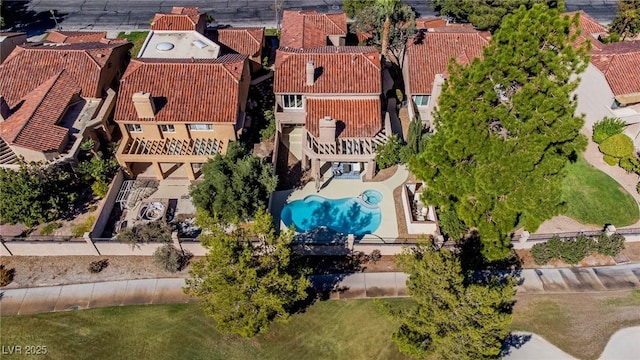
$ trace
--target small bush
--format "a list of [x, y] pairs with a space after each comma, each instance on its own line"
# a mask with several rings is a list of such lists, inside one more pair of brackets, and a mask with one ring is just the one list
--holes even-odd
[[595, 243], [592, 238], [589, 238], [583, 235], [581, 235], [576, 238], [563, 241], [561, 259], [570, 264], [576, 264], [586, 257], [592, 254], [595, 249]]
[[599, 147], [600, 151], [604, 154], [617, 158], [621, 158], [633, 155], [634, 149], [633, 140], [624, 134], [617, 134], [609, 137], [602, 142]]
[[604, 155], [603, 158], [604, 162], [611, 166], [615, 166], [619, 163], [619, 159], [615, 157], [608, 155]]
[[368, 257], [370, 262], [377, 263], [380, 259], [381, 261], [381, 251], [378, 249], [374, 249]]
[[93, 216], [89, 216], [84, 222], [80, 224], [73, 227], [72, 230], [72, 235], [74, 238], [78, 238], [82, 237], [85, 233], [90, 231], [95, 221], [95, 217]]
[[400, 151], [403, 146], [402, 142], [399, 137], [394, 133], [384, 144], [378, 146], [376, 150], [376, 155], [375, 160], [379, 168], [382, 169], [387, 168], [400, 162]]
[[267, 127], [261, 130], [260, 133], [261, 141], [267, 141], [273, 139], [275, 135], [276, 129], [276, 124], [274, 112], [272, 109], [264, 111], [264, 121], [267, 122]]
[[550, 253], [547, 243], [536, 243], [531, 249], [531, 254], [534, 260], [537, 264], [542, 265], [546, 264], [553, 258]]
[[91, 188], [94, 195], [100, 198], [104, 198], [107, 194], [110, 185], [101, 180], [97, 180], [92, 184]]
[[4, 265], [0, 264], [0, 287], [2, 287], [6, 286], [12, 282], [14, 278], [15, 274], [15, 269], [9, 269], [4, 266]]
[[154, 253], [154, 261], [157, 265], [166, 270], [173, 273], [177, 272], [181, 270], [186, 266], [193, 255], [189, 251], [184, 252], [180, 251], [174, 246], [170, 244], [165, 244], [157, 249]]
[[605, 118], [600, 121], [595, 123], [593, 127], [593, 141], [599, 144], [611, 136], [618, 134], [621, 134], [623, 130], [626, 125], [622, 120], [615, 118]]
[[629, 173], [634, 172], [632, 173], [640, 174], [640, 159], [639, 159], [634, 156], [626, 156], [628, 157], [623, 157], [619, 162], [619, 166]]
[[57, 222], [50, 222], [52, 223], [47, 223], [47, 224], [43, 226], [40, 232], [40, 235], [51, 235], [55, 230], [60, 228], [63, 225]]
[[163, 221], [156, 221], [154, 222], [138, 225], [133, 228], [127, 228], [119, 233], [116, 238], [121, 242], [129, 243], [133, 247], [140, 243], [147, 243], [152, 241], [168, 243], [172, 241], [171, 237], [172, 229], [170, 225]]
[[88, 271], [91, 273], [96, 274], [94, 273], [99, 273], [109, 265], [108, 259], [101, 259], [103, 260], [94, 261], [89, 264]]
[[597, 252], [604, 255], [613, 256], [617, 256], [625, 247], [625, 239], [623, 235], [619, 234], [612, 234], [611, 236], [607, 236], [604, 232], [597, 239], [597, 245], [596, 243]]

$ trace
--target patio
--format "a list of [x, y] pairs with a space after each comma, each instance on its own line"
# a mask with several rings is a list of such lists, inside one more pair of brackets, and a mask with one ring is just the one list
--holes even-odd
[[382, 198], [378, 204], [381, 211], [381, 222], [378, 228], [371, 234], [364, 235], [357, 241], [361, 243], [372, 242], [391, 242], [398, 237], [398, 222], [394, 198], [393, 191], [400, 186], [407, 180], [409, 173], [405, 166], [398, 166], [397, 171], [389, 178], [383, 181], [377, 182], [364, 182], [360, 180], [331, 178], [322, 185], [320, 190], [316, 193], [316, 183], [312, 181], [308, 183], [300, 189], [277, 191], [273, 193], [270, 209], [278, 228], [283, 226], [280, 216], [282, 211], [286, 204], [296, 200], [300, 200], [310, 195], [318, 195], [330, 199], [353, 198], [358, 196], [367, 190], [377, 190], [382, 194]]

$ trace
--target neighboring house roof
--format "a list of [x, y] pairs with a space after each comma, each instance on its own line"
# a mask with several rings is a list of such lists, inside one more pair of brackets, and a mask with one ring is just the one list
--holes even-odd
[[264, 36], [264, 28], [226, 28], [224, 29], [218, 29], [215, 39], [217, 42], [240, 54], [245, 54], [251, 56], [256, 56], [261, 54]]
[[0, 43], [5, 40], [12, 37], [18, 37], [16, 36], [26, 35], [26, 33], [20, 32], [0, 32]]
[[582, 11], [571, 12], [565, 13], [565, 15], [574, 16], [575, 14], [579, 14], [579, 23], [580, 33], [575, 41], [574, 46], [578, 47], [587, 42], [591, 43], [591, 49], [600, 49], [604, 44], [598, 39], [602, 36], [607, 36], [608, 32], [607, 28], [600, 24], [594, 19], [586, 13]]
[[599, 69], [604, 75], [614, 95], [622, 104], [640, 102], [640, 41], [625, 42], [605, 44], [599, 49], [595, 49], [591, 51], [591, 63]]
[[438, 17], [432, 17], [428, 18], [419, 18], [415, 19], [415, 24], [417, 29], [424, 29], [438, 27], [446, 26], [448, 24], [447, 23], [446, 19]]
[[58, 45], [28, 44], [17, 46], [16, 48], [0, 67], [0, 95], [4, 97], [11, 109], [28, 94], [44, 82], [64, 70], [82, 90], [82, 97], [101, 97], [103, 91], [101, 83], [101, 74], [103, 69], [113, 62], [119, 63], [121, 59], [112, 59], [114, 50], [122, 46], [131, 47], [129, 42], [112, 44], [102, 43], [82, 43]]
[[66, 140], [69, 129], [55, 124], [60, 120], [71, 101], [80, 94], [81, 89], [67, 71], [63, 69], [42, 83], [23, 98], [20, 106], [8, 119], [0, 124], [0, 137], [9, 144], [43, 152], [57, 151]]
[[99, 42], [106, 37], [107, 33], [106, 31], [100, 32], [67, 31], [66, 31], [51, 30], [45, 41], [57, 43], [74, 43], [95, 42]]
[[195, 7], [173, 7], [170, 13], [166, 14], [156, 14], [151, 23], [151, 30], [180, 30], [184, 31], [191, 30], [197, 30], [198, 23], [206, 21], [204, 15], [199, 12], [199, 8]]
[[336, 131], [339, 138], [355, 137], [374, 137], [382, 128], [382, 123], [381, 102], [380, 98], [372, 99], [328, 99], [308, 98], [306, 101], [306, 109], [307, 113], [305, 127], [313, 136], [319, 137], [319, 121], [326, 116], [330, 116], [338, 122]]
[[[237, 119], [240, 85], [247, 56], [235, 54], [221, 57], [217, 59], [197, 60], [136, 59], [131, 62], [121, 81], [115, 113], [115, 121], [158, 122], [172, 122], [193, 123], [197, 122], [220, 123], [235, 123]], [[132, 100], [132, 95], [137, 92], [150, 93], [155, 102], [156, 108], [155, 119], [139, 119]]]
[[280, 46], [284, 47], [307, 48], [313, 48], [327, 45], [327, 36], [332, 35], [346, 36], [348, 32], [346, 18], [346, 14], [342, 13], [325, 14], [314, 11], [294, 11], [286, 10], [283, 12], [282, 25], [282, 29], [280, 41]]
[[[382, 93], [380, 54], [374, 47], [348, 46], [350, 47], [324, 47], [312, 49], [300, 49], [282, 48], [277, 51], [276, 55], [274, 89], [274, 93], [302, 94], [306, 93], [323, 94], [378, 94]], [[313, 61], [316, 70], [314, 85], [306, 85], [306, 66], [309, 61]]]
[[481, 57], [483, 47], [489, 44], [490, 34], [476, 31], [470, 32], [465, 30], [456, 32], [457, 26], [444, 31], [438, 32], [421, 31], [414, 38], [409, 40], [406, 51], [409, 76], [407, 87], [410, 94], [431, 94], [436, 74], [445, 74], [450, 60], [454, 58], [459, 63], [463, 64], [472, 62], [474, 58]]

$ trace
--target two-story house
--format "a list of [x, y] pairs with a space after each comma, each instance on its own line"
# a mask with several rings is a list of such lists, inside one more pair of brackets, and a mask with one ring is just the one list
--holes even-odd
[[453, 59], [460, 64], [466, 64], [472, 62], [474, 58], [481, 56], [483, 47], [487, 45], [491, 35], [487, 32], [480, 32], [469, 26], [462, 26], [458, 24], [447, 24], [440, 19], [417, 19], [416, 24], [429, 27], [419, 29], [417, 34], [408, 41], [403, 67], [403, 74], [408, 102], [408, 111], [411, 119], [419, 117], [425, 126], [433, 126], [433, 112], [437, 104], [437, 100], [446, 77], [449, 61]]
[[214, 30], [211, 35], [211, 38], [222, 47], [222, 54], [234, 53], [248, 55], [251, 72], [256, 72], [262, 68], [262, 54], [264, 46], [264, 28], [255, 27], [251, 28], [240, 28], [228, 27]]
[[81, 142], [87, 138], [109, 140], [114, 126], [109, 121], [115, 102], [115, 93], [120, 75], [124, 72], [131, 44], [126, 41], [112, 41], [103, 38], [100, 42], [66, 43], [30, 43], [18, 46], [0, 67], [0, 167], [15, 168], [20, 158], [25, 161], [74, 162]]
[[244, 126], [245, 110], [250, 82], [250, 75], [246, 55], [235, 54], [213, 59], [137, 59], [132, 61], [121, 81], [115, 113], [115, 121], [119, 124], [123, 137], [116, 154], [119, 163], [132, 176], [137, 176], [151, 167], [156, 178], [163, 179], [181, 166], [190, 180], [198, 178], [201, 165], [217, 153], [225, 153], [229, 142], [237, 140]]
[[314, 11], [301, 11], [285, 10], [283, 13], [280, 47], [297, 48], [314, 48], [326, 46], [344, 46], [346, 37], [348, 32], [345, 13], [335, 13], [327, 14]]
[[363, 172], [366, 178], [372, 178], [375, 172], [375, 149], [387, 140], [383, 118], [381, 101], [382, 89], [380, 53], [373, 47], [327, 47], [307, 49], [280, 48], [276, 55], [274, 89], [276, 100], [276, 116], [277, 130], [284, 145], [302, 161], [303, 170], [310, 168], [316, 179], [326, 176], [359, 178]]

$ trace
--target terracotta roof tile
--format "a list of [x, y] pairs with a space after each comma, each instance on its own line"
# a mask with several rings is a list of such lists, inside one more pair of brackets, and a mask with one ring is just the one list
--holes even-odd
[[66, 140], [69, 129], [56, 124], [62, 117], [67, 107], [75, 97], [79, 95], [81, 90], [74, 80], [66, 71], [62, 70], [43, 83], [25, 96], [24, 100], [17, 110], [5, 121], [0, 124], [0, 136], [9, 144], [43, 152], [57, 151]]
[[374, 137], [382, 128], [382, 117], [381, 102], [379, 98], [375, 99], [319, 99], [309, 98], [306, 102], [307, 113], [305, 123], [305, 128], [315, 137], [319, 137], [319, 120], [326, 116], [330, 116], [338, 122], [336, 131], [339, 138], [357, 137]]
[[407, 89], [410, 94], [430, 94], [436, 74], [445, 74], [451, 57], [462, 63], [470, 62], [475, 58], [481, 56], [483, 47], [488, 44], [490, 35], [478, 31], [470, 32], [455, 32], [453, 27], [445, 32], [421, 32], [412, 39], [407, 47], [407, 57], [409, 77]]
[[327, 36], [332, 35], [346, 36], [347, 30], [346, 16], [344, 13], [324, 14], [313, 11], [294, 11], [286, 10], [283, 12], [281, 40], [280, 46], [284, 47], [311, 48], [323, 46], [327, 45]]
[[591, 51], [591, 62], [595, 66], [603, 73], [612, 91], [615, 96], [634, 94], [640, 94], [640, 41], [630, 41], [617, 43], [605, 44], [599, 49], [595, 49]]
[[573, 17], [574, 15], [579, 14], [579, 22], [578, 26], [580, 29], [580, 33], [574, 43], [574, 47], [580, 47], [586, 42], [590, 42], [592, 50], [600, 48], [604, 45], [599, 39], [600, 35], [608, 35], [607, 29], [583, 11], [576, 11], [574, 12], [568, 12], [564, 14]]
[[121, 46], [131, 46], [130, 44], [76, 43], [77, 44], [53, 45], [39, 45], [35, 44], [17, 46], [16, 48], [0, 67], [0, 93], [6, 100], [11, 109], [24, 97], [45, 81], [64, 70], [82, 88], [82, 97], [101, 97], [103, 91], [100, 76], [102, 69], [111, 61], [119, 63], [121, 59], [113, 59], [113, 50]]
[[106, 37], [107, 33], [106, 31], [102, 32], [94, 32], [72, 31], [64, 31], [52, 30], [47, 37], [46, 41], [57, 43], [72, 43], [95, 42], [99, 42]]
[[167, 14], [159, 13], [155, 15], [151, 23], [151, 30], [196, 31], [199, 23], [203, 23], [206, 21], [204, 14], [200, 14], [198, 7], [173, 7], [171, 12]]
[[425, 29], [429, 28], [442, 27], [447, 25], [447, 23], [446, 19], [438, 17], [433, 17], [429, 18], [419, 18], [415, 19], [416, 28], [419, 29]]
[[[115, 121], [133, 121], [176, 122], [191, 123], [196, 122], [235, 123], [237, 119], [241, 76], [247, 60], [247, 55], [229, 55], [214, 59], [204, 59], [199, 61], [155, 59], [137, 59], [132, 61], [122, 79], [115, 111]], [[161, 104], [156, 107], [157, 113], [154, 119], [139, 119], [132, 101], [132, 95], [137, 92], [148, 92]]]
[[[382, 93], [380, 55], [374, 47], [363, 47], [351, 46], [349, 47], [327, 47], [312, 49], [300, 49], [282, 48], [277, 51], [276, 55], [274, 89], [274, 93], [283, 93], [302, 94], [306, 93], [325, 94], [378, 94]], [[313, 85], [306, 85], [306, 66], [309, 61], [313, 61], [316, 72], [316, 79]]]
[[217, 30], [217, 35], [215, 40], [219, 43], [240, 54], [245, 54], [251, 56], [259, 56], [262, 50], [264, 35], [264, 28], [226, 28]]

